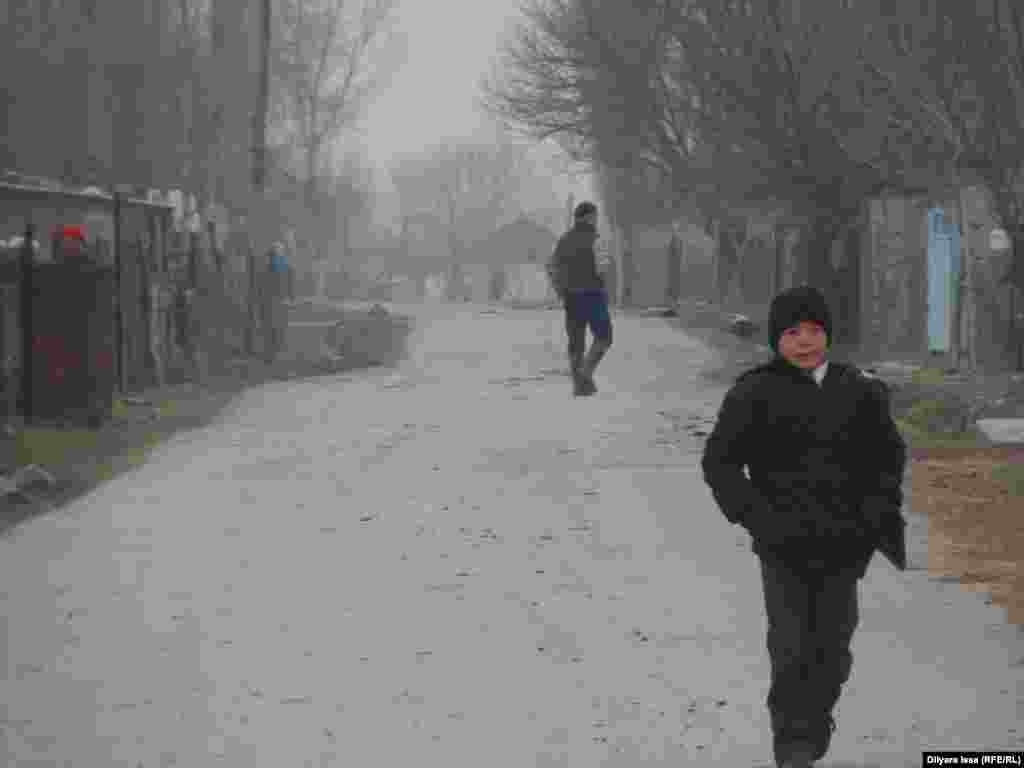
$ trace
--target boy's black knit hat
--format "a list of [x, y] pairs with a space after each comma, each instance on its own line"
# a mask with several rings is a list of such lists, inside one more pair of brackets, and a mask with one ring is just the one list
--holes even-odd
[[804, 321], [821, 324], [830, 340], [832, 335], [832, 323], [830, 310], [824, 296], [817, 289], [806, 285], [792, 288], [782, 292], [773, 299], [770, 310], [769, 322], [771, 347], [778, 354], [779, 339], [785, 330]]
[[585, 201], [580, 203], [575, 207], [574, 214], [574, 219], [581, 219], [589, 215], [596, 213], [597, 209], [593, 202]]

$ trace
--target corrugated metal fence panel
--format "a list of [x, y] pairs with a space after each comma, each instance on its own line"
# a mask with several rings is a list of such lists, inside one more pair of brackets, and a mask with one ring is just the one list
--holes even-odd
[[107, 418], [111, 415], [116, 374], [115, 364], [114, 297], [116, 288], [113, 269], [77, 264], [45, 264], [36, 266], [33, 271], [34, 300], [32, 310], [33, 334], [32, 377], [33, 419], [45, 421], [76, 420], [94, 418]]
[[146, 292], [143, 281], [149, 278], [142, 260], [141, 250], [137, 241], [122, 240], [121, 263], [122, 270], [121, 281], [121, 297], [122, 305], [126, 377], [130, 388], [138, 388], [148, 384], [149, 367], [147, 363], [148, 345], [148, 312], [144, 305]]
[[949, 223], [945, 219], [943, 209], [935, 208], [928, 212], [928, 326], [929, 349], [934, 352], [943, 352], [949, 350], [953, 310], [955, 299], [954, 277], [958, 260], [958, 239], [953, 238]]

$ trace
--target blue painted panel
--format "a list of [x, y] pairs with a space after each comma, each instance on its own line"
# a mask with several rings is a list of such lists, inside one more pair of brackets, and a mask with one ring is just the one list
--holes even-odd
[[928, 284], [927, 288], [928, 304], [927, 330], [930, 350], [940, 352], [948, 351], [950, 344], [950, 335], [953, 301], [954, 249], [954, 239], [950, 233], [950, 227], [941, 208], [928, 211]]

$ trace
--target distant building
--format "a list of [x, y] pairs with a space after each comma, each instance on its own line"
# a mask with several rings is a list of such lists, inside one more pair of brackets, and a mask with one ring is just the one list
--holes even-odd
[[472, 253], [465, 261], [477, 264], [488, 264], [493, 266], [532, 263], [544, 263], [552, 252], [557, 241], [557, 235], [549, 229], [524, 216], [520, 217], [495, 231], [472, 249]]

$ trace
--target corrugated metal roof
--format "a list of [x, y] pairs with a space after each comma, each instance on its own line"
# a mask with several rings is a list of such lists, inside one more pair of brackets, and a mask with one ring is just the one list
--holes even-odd
[[[8, 193], [12, 195], [29, 196], [45, 198], [50, 197], [60, 197], [86, 201], [99, 201], [113, 206], [114, 200], [113, 196], [66, 189], [26, 185], [0, 181], [0, 193]], [[168, 203], [160, 203], [128, 197], [121, 198], [122, 204], [162, 209], [168, 213], [173, 212], [173, 206]]]

